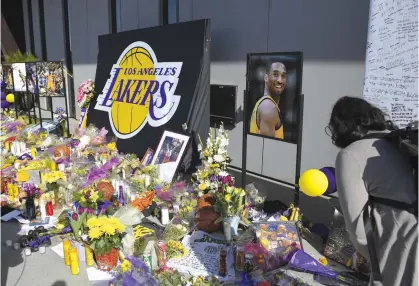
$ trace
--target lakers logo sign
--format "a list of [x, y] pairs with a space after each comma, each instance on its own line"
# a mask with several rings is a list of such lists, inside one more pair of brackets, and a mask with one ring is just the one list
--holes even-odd
[[176, 111], [180, 100], [180, 96], [174, 94], [178, 83], [178, 79], [182, 66], [182, 62], [158, 62], [155, 54], [151, 47], [144, 42], [134, 42], [125, 49], [119, 58], [116, 64], [113, 65], [109, 78], [102, 92], [98, 97], [95, 109], [108, 112], [110, 123], [114, 133], [118, 138], [125, 139], [131, 138], [140, 132], [147, 123], [154, 128], [165, 124], [169, 121]]

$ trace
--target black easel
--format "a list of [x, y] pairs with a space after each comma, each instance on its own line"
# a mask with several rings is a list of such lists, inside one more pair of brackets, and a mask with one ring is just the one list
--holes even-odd
[[300, 191], [298, 186], [298, 182], [300, 177], [301, 167], [302, 136], [303, 124], [303, 113], [304, 99], [304, 95], [302, 94], [299, 101], [298, 126], [297, 148], [296, 155], [295, 178], [294, 184], [287, 182], [282, 181], [277, 179], [268, 177], [252, 172], [247, 172], [247, 137], [248, 133], [247, 110], [247, 91], [244, 91], [244, 100], [243, 109], [244, 111], [243, 130], [242, 158], [242, 167], [241, 174], [242, 176], [241, 187], [245, 189], [246, 183], [246, 174], [248, 173], [263, 177], [272, 180], [289, 186], [294, 187], [294, 206], [298, 207], [299, 205]]
[[[70, 137], [69, 118], [69, 112], [67, 99], [66, 92], [66, 85], [64, 71], [64, 62], [62, 61], [55, 61], [61, 63], [61, 69], [63, 81], [63, 85], [64, 95], [53, 95], [55, 96], [47, 95], [41, 95], [38, 81], [38, 77], [36, 77], [36, 84], [38, 88], [38, 97], [37, 95], [38, 103], [38, 109], [40, 117], [40, 124], [42, 128], [42, 121], [50, 118], [42, 118], [42, 110], [47, 111], [47, 110], [41, 108], [40, 103], [40, 99], [41, 97], [45, 97], [48, 101], [51, 108], [50, 112], [52, 122], [54, 119], [54, 115], [53, 98], [64, 98], [65, 102], [66, 117], [65, 117], [67, 128], [67, 132]], [[38, 68], [37, 70], [37, 75], [38, 73]], [[51, 62], [55, 62], [53, 61], [48, 61]]]

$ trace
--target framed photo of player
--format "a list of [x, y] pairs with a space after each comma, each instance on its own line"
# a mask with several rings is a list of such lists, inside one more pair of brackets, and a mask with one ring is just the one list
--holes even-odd
[[167, 182], [171, 182], [176, 173], [176, 172], [185, 152], [190, 138], [189, 136], [169, 131], [164, 131], [163, 135], [161, 138], [155, 153], [151, 162], [152, 165], [157, 165], [159, 172], [159, 178], [163, 181]]
[[248, 134], [284, 141], [296, 144], [299, 134], [299, 108], [302, 80], [302, 52], [282, 52], [284, 53], [254, 54], [248, 54], [247, 63], [247, 85], [246, 119], [248, 123]]

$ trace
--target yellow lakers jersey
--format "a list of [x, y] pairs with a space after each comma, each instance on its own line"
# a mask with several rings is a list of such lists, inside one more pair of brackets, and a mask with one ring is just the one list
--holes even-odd
[[[256, 134], [260, 134], [260, 130], [257, 121], [257, 111], [260, 104], [263, 100], [270, 100], [274, 103], [278, 110], [278, 113], [280, 113], [279, 107], [278, 106], [271, 96], [267, 95], [260, 98], [255, 105], [255, 106], [252, 113], [250, 124], [250, 133]], [[280, 139], [284, 139], [283, 128], [283, 124], [281, 124], [280, 128], [276, 130], [275, 129], [275, 133], [274, 137]]]

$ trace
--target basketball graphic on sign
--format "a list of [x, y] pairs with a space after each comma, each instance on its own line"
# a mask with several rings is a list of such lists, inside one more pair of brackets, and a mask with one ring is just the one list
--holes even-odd
[[[153, 88], [154, 81], [156, 77], [152, 74], [140, 74], [138, 67], [149, 69], [154, 69], [154, 63], [148, 51], [143, 48], [133, 48], [125, 54], [120, 63], [120, 68], [122, 68], [119, 74], [118, 82], [115, 86], [112, 97], [114, 101], [111, 109], [112, 121], [117, 131], [121, 134], [129, 134], [133, 132], [143, 124], [148, 115], [150, 100], [150, 96], [144, 98], [147, 88]], [[125, 89], [132, 90], [137, 86], [138, 82], [135, 82], [135, 79], [141, 80], [145, 83], [139, 87], [138, 94], [132, 93], [124, 93]], [[146, 101], [143, 103], [143, 98]], [[119, 100], [116, 99], [120, 96]]]
[[127, 47], [121, 54], [118, 60], [112, 67], [109, 78], [106, 83], [101, 94], [99, 95], [94, 109], [108, 112], [110, 125], [115, 135], [121, 139], [127, 139], [132, 137], [139, 133], [147, 123], [152, 127], [157, 127], [165, 124], [169, 121], [176, 111], [181, 97], [174, 94], [178, 83], [180, 73], [182, 66], [182, 62], [158, 62], [157, 58], [152, 48], [146, 42], [134, 42]]

